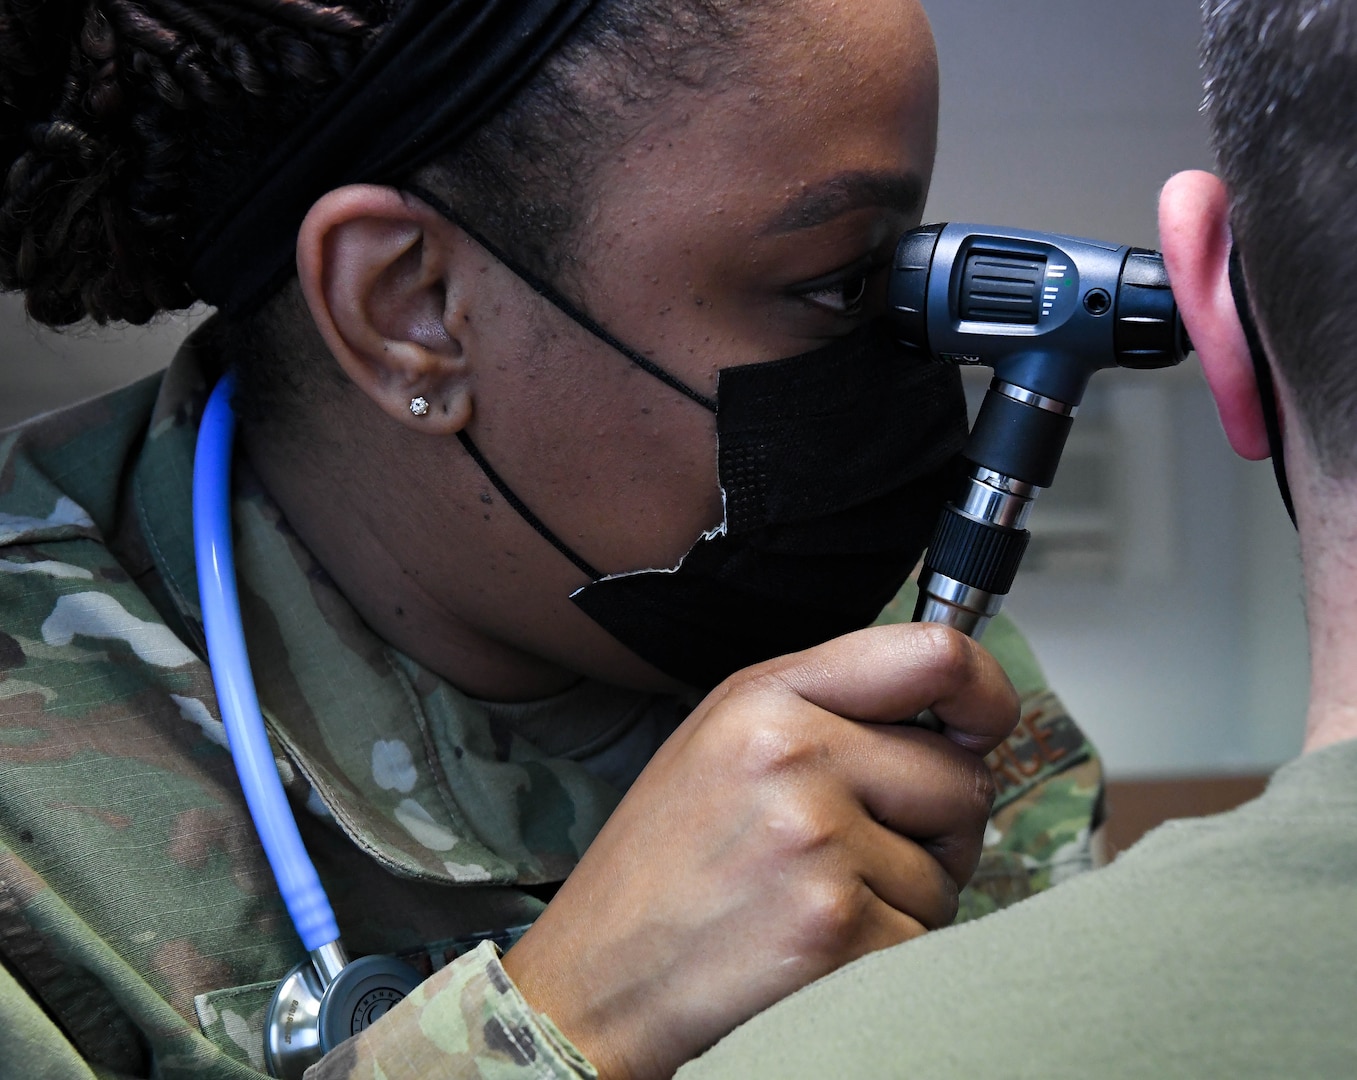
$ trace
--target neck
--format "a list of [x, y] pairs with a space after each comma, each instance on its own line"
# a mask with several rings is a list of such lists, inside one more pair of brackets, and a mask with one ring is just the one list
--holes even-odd
[[[1331, 619], [1310, 617], [1311, 661], [1311, 696], [1308, 710], [1304, 751], [1309, 752], [1349, 739], [1357, 738], [1357, 673], [1353, 669], [1352, 653], [1357, 641], [1357, 618]], [[1357, 587], [1357, 580], [1353, 580], [1352, 587]]]
[[[419, 515], [429, 499], [428, 490], [407, 491], [373, 476], [369, 461], [354, 460], [348, 446], [372, 444], [364, 439], [311, 440], [303, 453], [296, 442], [273, 439], [267, 430], [243, 429], [243, 448], [253, 470], [307, 548], [368, 625], [390, 645], [471, 696], [487, 700], [524, 701], [555, 695], [578, 681], [580, 675], [511, 645], [461, 612], [457, 593], [444, 587], [447, 580], [481, 582], [486, 576], [475, 537], [458, 535], [445, 521]], [[341, 424], [334, 429], [353, 434], [352, 428]]]
[[1357, 484], [1325, 480], [1307, 485], [1296, 495], [1306, 590], [1311, 660], [1311, 690], [1304, 750], [1308, 752], [1349, 739], [1357, 738], [1357, 665], [1352, 661], [1357, 648], [1357, 494]]

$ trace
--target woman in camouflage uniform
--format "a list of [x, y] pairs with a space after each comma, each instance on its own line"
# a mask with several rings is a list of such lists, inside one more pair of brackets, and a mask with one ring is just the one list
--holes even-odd
[[[415, 994], [314, 1066], [315, 1075], [664, 1075], [759, 1009], [860, 954], [1002, 904], [1084, 866], [1099, 782], [1096, 760], [1008, 626], [990, 632], [1007, 670], [963, 637], [898, 621], [906, 596], [861, 632], [904, 578], [943, 490], [959, 424], [955, 386], [855, 403], [890, 422], [848, 433], [870, 448], [913, 437], [884, 487], [838, 458], [823, 530], [834, 542], [788, 570], [776, 542], [799, 524], [737, 526], [739, 471], [727, 461], [728, 384], [754, 373], [750, 409], [813, 416], [838, 390], [834, 380], [793, 402], [767, 390], [767, 371], [845, 371], [908, 368], [876, 332], [882, 262], [921, 212], [934, 152], [937, 80], [931, 35], [913, 2], [626, 0], [520, 3], [6, 1], [0, 4], [0, 279], [42, 324], [141, 322], [203, 300], [219, 308], [161, 376], [4, 434], [0, 447], [0, 1002], [5, 1031], [0, 1076], [254, 1076], [262, 1067], [262, 1012], [281, 975], [303, 956], [243, 807], [206, 663], [192, 549], [189, 477], [198, 422], [210, 386], [230, 368], [243, 421], [232, 506], [246, 630], [275, 758], [351, 952], [399, 952], [429, 976]], [[841, 538], [881, 524], [886, 487], [897, 533], [885, 573]], [[765, 439], [754, 478], [804, 495]], [[892, 725], [927, 707], [945, 721], [942, 733]]]

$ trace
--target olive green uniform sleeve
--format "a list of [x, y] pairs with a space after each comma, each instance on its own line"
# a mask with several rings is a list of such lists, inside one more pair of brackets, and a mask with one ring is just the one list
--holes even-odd
[[511, 982], [500, 963], [498, 949], [487, 941], [428, 980], [378, 1023], [335, 1050], [307, 1072], [307, 1080], [421, 1080], [428, 1077], [463, 1077], [490, 1080], [576, 1080], [598, 1076], [592, 1065], [569, 1043], [548, 1018], [532, 1009]]

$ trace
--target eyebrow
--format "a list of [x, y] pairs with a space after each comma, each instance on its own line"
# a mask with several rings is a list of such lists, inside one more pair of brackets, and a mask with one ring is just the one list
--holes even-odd
[[875, 207], [891, 209], [911, 216], [921, 210], [924, 186], [922, 176], [913, 172], [873, 171], [846, 171], [801, 190], [764, 225], [761, 234], [780, 234], [815, 227], [851, 211]]

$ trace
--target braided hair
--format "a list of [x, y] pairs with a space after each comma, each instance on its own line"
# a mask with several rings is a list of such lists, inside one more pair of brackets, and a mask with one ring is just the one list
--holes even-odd
[[[55, 328], [86, 320], [140, 324], [198, 301], [186, 280], [195, 230], [258, 163], [263, 149], [278, 144], [354, 68], [403, 0], [91, 0], [0, 0], [0, 289], [24, 291], [29, 317]], [[542, 277], [557, 278], [569, 269], [572, 232], [580, 220], [587, 179], [608, 148], [676, 86], [703, 88], [733, 77], [754, 6], [746, 0], [600, 0], [528, 83], [459, 147], [428, 167], [420, 180], [439, 191], [481, 232]], [[213, 335], [240, 370], [245, 419], [262, 419], [311, 380], [294, 290], [284, 289], [258, 312], [224, 322]]]
[[29, 316], [48, 325], [63, 326], [85, 319], [143, 324], [160, 311], [183, 308], [195, 300], [184, 280], [185, 246], [195, 214], [214, 197], [210, 178], [236, 175], [251, 146], [285, 128], [354, 66], [389, 13], [379, 0], [331, 6], [306, 0], [76, 0], [1, 0], [0, 10], [0, 195], [0, 288], [25, 291]]

